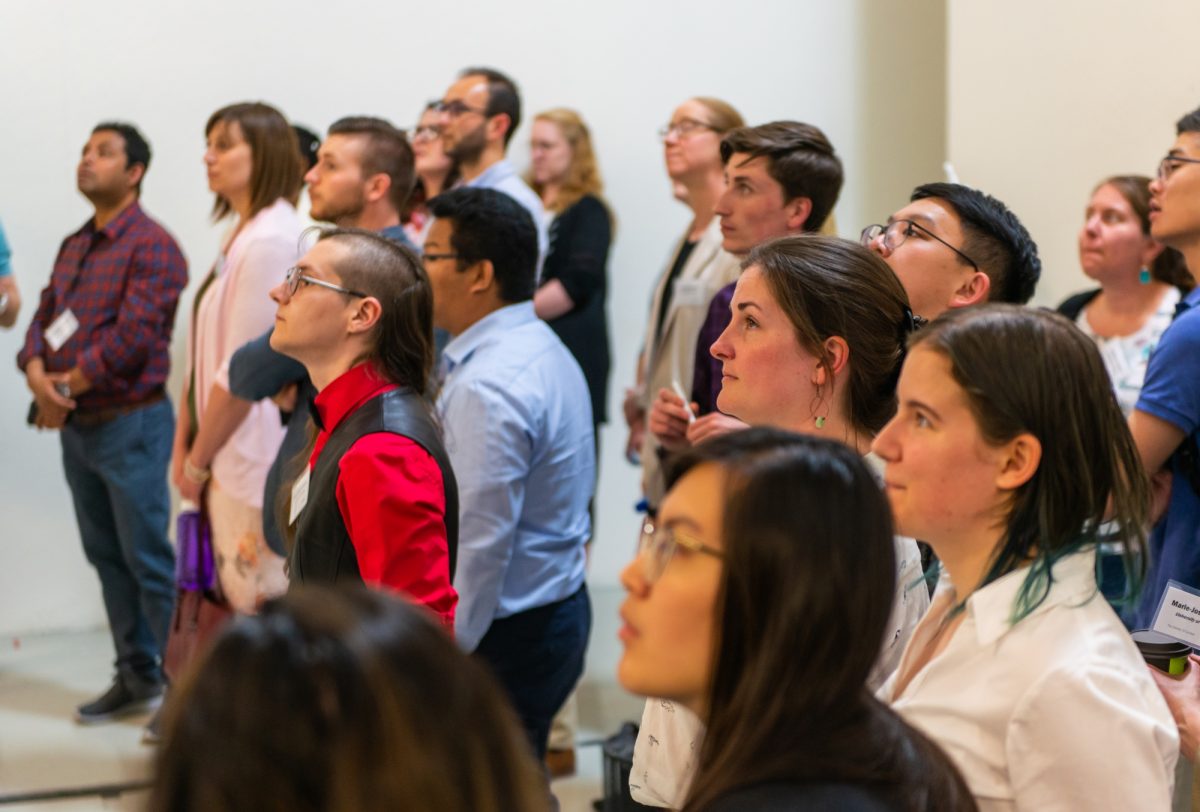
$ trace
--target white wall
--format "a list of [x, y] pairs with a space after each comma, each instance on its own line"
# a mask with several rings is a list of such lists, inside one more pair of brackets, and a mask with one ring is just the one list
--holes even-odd
[[[150, 139], [155, 154], [144, 187], [143, 205], [178, 236], [197, 280], [213, 258], [219, 232], [206, 219], [210, 203], [201, 166], [204, 121], [213, 110], [234, 100], [265, 99], [301, 123], [319, 130], [344, 114], [371, 113], [410, 125], [427, 99], [439, 97], [458, 69], [472, 63], [496, 65], [521, 83], [527, 112], [560, 105], [577, 107], [590, 122], [619, 226], [610, 266], [613, 352], [612, 425], [605, 431], [593, 581], [611, 584], [632, 549], [638, 480], [620, 456], [625, 434], [619, 408], [622, 387], [630, 380], [652, 282], [687, 217], [671, 199], [655, 131], [689, 95], [714, 95], [735, 103], [750, 123], [793, 117], [822, 126], [844, 157], [849, 179], [836, 215], [845, 235], [888, 215], [916, 183], [936, 178], [944, 150], [944, 13], [941, 0], [907, 3], [769, 0], [740, 4], [694, 0], [686, 6], [618, 0], [589, 4], [516, 0], [501, 4], [425, 3], [212, 2], [188, 5], [117, 0], [105, 5], [63, 0], [52, 3], [7, 3], [0, 15], [6, 36], [0, 55], [0, 95], [6, 107], [0, 143], [0, 214], [12, 243], [17, 276], [29, 303], [16, 331], [0, 334], [0, 359], [13, 358], [62, 237], [85, 220], [90, 210], [74, 190], [73, 167], [92, 124], [113, 117], [135, 121]], [[0, 633], [91, 625], [103, 619], [96, 579], [83, 560], [60, 464], [57, 437], [24, 428], [28, 395], [12, 366], [0, 374], [0, 486], [6, 509], [0, 523]], [[521, 128], [513, 158], [524, 166], [528, 128]]]
[[1132, 3], [1121, 0], [1010, 0], [1004, 3], [951, 0], [948, 12], [948, 151], [964, 183], [980, 187], [1006, 202], [1028, 228], [1039, 247], [1045, 270], [1034, 301], [1049, 306], [1090, 285], [1079, 269], [1076, 238], [1091, 188], [1107, 176], [1130, 173], [1151, 175], [1174, 140], [1174, 121], [1200, 104], [1200, 55], [1194, 35], [1200, 26], [1200, 5], [1191, 0]]

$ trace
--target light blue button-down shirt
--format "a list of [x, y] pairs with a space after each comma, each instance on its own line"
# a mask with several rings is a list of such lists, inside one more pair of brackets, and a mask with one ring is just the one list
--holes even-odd
[[520, 178], [511, 162], [505, 159], [492, 165], [477, 177], [463, 184], [466, 187], [494, 189], [508, 195], [530, 212], [537, 230], [539, 260], [538, 264], [539, 274], [549, 247], [548, 229], [543, 207], [540, 199], [534, 191]]
[[537, 317], [530, 301], [500, 308], [474, 324], [447, 344], [443, 356], [444, 381], [437, 405], [443, 426], [445, 446], [457, 479], [460, 504], [459, 548], [454, 585], [460, 597], [456, 613], [456, 637], [463, 650], [473, 651], [494, 620], [555, 602], [575, 594], [584, 581], [585, 543], [591, 534], [588, 507], [596, 476], [589, 390], [577, 362], [549, 327]]

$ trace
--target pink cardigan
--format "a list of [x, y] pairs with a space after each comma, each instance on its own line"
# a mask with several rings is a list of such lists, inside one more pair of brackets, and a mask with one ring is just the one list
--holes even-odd
[[[247, 342], [264, 334], [274, 323], [276, 307], [268, 292], [282, 281], [287, 270], [297, 262], [302, 252], [300, 243], [303, 225], [294, 208], [281, 198], [248, 221], [230, 244], [226, 244], [216, 263], [217, 277], [205, 292], [197, 310], [194, 330], [189, 339], [189, 365], [194, 359], [197, 414], [203, 415], [213, 383], [228, 389], [228, 366], [231, 355]], [[253, 404], [250, 413], [211, 462], [212, 473], [222, 490], [242, 502], [261, 509], [265, 477], [278, 451], [284, 432], [277, 407], [269, 399]]]

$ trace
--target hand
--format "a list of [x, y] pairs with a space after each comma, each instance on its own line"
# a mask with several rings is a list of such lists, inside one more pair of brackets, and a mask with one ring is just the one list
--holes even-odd
[[27, 384], [34, 397], [37, 407], [35, 426], [40, 429], [59, 429], [64, 425], [71, 411], [76, 408], [76, 401], [59, 393], [55, 388], [56, 384], [65, 382], [66, 377], [64, 373], [47, 374], [43, 372], [40, 363], [36, 366], [31, 362], [27, 369]]
[[271, 400], [278, 406], [281, 411], [290, 413], [295, 411], [298, 393], [298, 385], [294, 382], [283, 387], [281, 390], [271, 397]]
[[626, 389], [623, 404], [623, 412], [627, 425], [632, 431], [636, 426], [640, 426], [645, 423], [646, 411], [643, 405], [642, 391], [640, 387]]
[[687, 439], [693, 446], [713, 437], [749, 428], [749, 425], [735, 418], [720, 412], [713, 412], [699, 418], [687, 428]]
[[[186, 500], [199, 504], [208, 482], [208, 476], [206, 471], [191, 463], [185, 454], [180, 478], [176, 483], [181, 499]], [[202, 478], [197, 476], [192, 472], [198, 470], [206, 474]]]
[[1190, 760], [1195, 760], [1200, 750], [1200, 657], [1190, 655], [1188, 672], [1180, 678], [1172, 677], [1153, 667], [1147, 666], [1154, 680], [1165, 699], [1178, 727], [1181, 741], [1181, 755]]
[[1151, 527], [1158, 522], [1168, 509], [1172, 487], [1173, 475], [1170, 467], [1164, 467], [1150, 477], [1151, 490], [1150, 519]]
[[671, 451], [682, 450], [690, 445], [687, 435], [692, 416], [698, 409], [698, 404], [691, 403], [691, 413], [681, 397], [669, 389], [661, 388], [651, 407], [648, 420], [648, 428], [662, 446]]

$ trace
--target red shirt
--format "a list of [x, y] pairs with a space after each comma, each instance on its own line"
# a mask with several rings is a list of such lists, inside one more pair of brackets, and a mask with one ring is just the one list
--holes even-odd
[[[361, 436], [340, 459], [336, 497], [340, 512], [354, 546], [361, 575], [366, 585], [397, 591], [434, 612], [448, 629], [453, 629], [457, 594], [450, 583], [448, 542], [445, 525], [445, 500], [442, 474], [435, 460], [416, 441], [390, 432], [377, 432]], [[316, 396], [314, 403], [324, 427], [317, 436], [309, 464], [311, 470], [336, 425], [370, 399], [398, 387], [382, 378], [370, 364], [360, 364], [338, 377]]]

